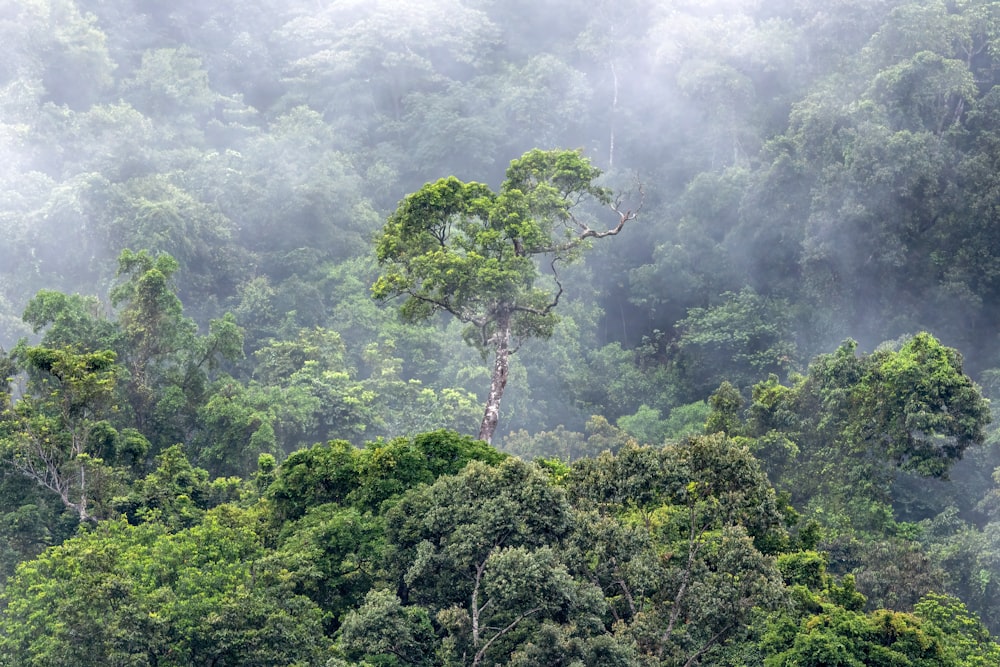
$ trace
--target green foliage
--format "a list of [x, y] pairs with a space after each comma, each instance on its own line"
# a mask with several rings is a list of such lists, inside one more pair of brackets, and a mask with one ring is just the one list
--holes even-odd
[[28, 303], [22, 315], [24, 322], [30, 325], [36, 334], [45, 329], [41, 344], [51, 347], [75, 345], [90, 351], [115, 348], [117, 331], [102, 311], [102, 306], [97, 298], [77, 295], [68, 295], [52, 290], [40, 290]]
[[[203, 301], [230, 293], [241, 271], [238, 265], [241, 253], [236, 248], [228, 249], [235, 225], [214, 207], [201, 201], [191, 192], [166, 175], [157, 174], [132, 178], [122, 183], [111, 183], [102, 195], [108, 202], [108, 220], [104, 233], [114, 240], [108, 245], [115, 251], [141, 247], [154, 256], [168, 255], [177, 261], [175, 272], [183, 276], [182, 286], [185, 300], [199, 312]], [[119, 276], [135, 271], [123, 268]], [[170, 271], [164, 274], [170, 279]]]
[[425, 609], [411, 606], [404, 607], [397, 596], [388, 591], [372, 590], [366, 596], [362, 605], [348, 615], [341, 629], [341, 645], [349, 659], [365, 660], [373, 664], [397, 665], [402, 664], [423, 666], [434, 664], [429, 648], [433, 646], [434, 630]]
[[505, 437], [501, 446], [504, 451], [526, 460], [536, 460], [543, 455], [562, 461], [570, 461], [588, 454], [586, 447], [586, 441], [583, 434], [566, 430], [565, 426], [559, 425], [555, 430], [531, 434], [524, 430], [513, 432]]
[[158, 454], [155, 460], [156, 468], [146, 476], [133, 482], [127, 495], [115, 498], [115, 509], [123, 514], [132, 523], [144, 522], [161, 524], [173, 530], [188, 528], [201, 521], [206, 511], [220, 504], [237, 500], [243, 483], [236, 478], [210, 480], [206, 470], [192, 466], [185, 454], [183, 445], [175, 445]]
[[943, 476], [952, 462], [960, 458], [967, 447], [982, 444], [985, 437], [984, 428], [990, 419], [988, 406], [970, 378], [963, 373], [961, 356], [953, 349], [945, 347], [927, 333], [920, 333], [904, 344], [898, 352], [875, 352], [868, 371], [854, 392], [854, 400], [859, 403], [857, 419], [859, 425], [849, 427], [854, 438], [882, 451], [897, 465], [925, 476]]
[[707, 309], [689, 309], [688, 316], [676, 324], [680, 334], [678, 341], [676, 363], [681, 369], [682, 380], [692, 389], [692, 397], [703, 395], [726, 379], [741, 387], [747, 387], [769, 373], [784, 374], [792, 367], [796, 357], [795, 345], [790, 341], [790, 305], [786, 302], [761, 297], [749, 287], [736, 294], [726, 293], [720, 296], [724, 300], [720, 305]]
[[585, 423], [585, 433], [569, 432], [562, 426], [557, 427], [554, 431], [538, 433], [531, 435], [524, 431], [512, 433], [503, 441], [503, 450], [527, 460], [548, 456], [557, 456], [561, 461], [569, 462], [586, 457], [596, 456], [606, 451], [615, 452], [629, 444], [636, 444], [634, 439], [621, 429], [611, 424], [602, 416], [594, 415]]
[[993, 520], [980, 527], [962, 520], [956, 507], [950, 507], [932, 519], [922, 521], [920, 525], [923, 530], [920, 540], [921, 546], [934, 565], [939, 568], [939, 575], [943, 580], [943, 585], [935, 589], [956, 596], [978, 614], [991, 630], [996, 627], [998, 620], [995, 601], [1000, 593], [993, 554], [1000, 532], [998, 524]]
[[460, 432], [473, 432], [476, 425], [482, 417], [482, 408], [473, 394], [453, 387], [444, 387], [436, 391], [417, 379], [403, 380], [403, 360], [393, 354], [395, 343], [390, 340], [380, 344], [371, 344], [364, 349], [363, 358], [370, 369], [369, 375], [361, 383], [364, 389], [372, 395], [374, 404], [370, 411], [366, 427], [368, 435], [387, 438], [411, 435], [437, 429], [448, 429]]
[[[566, 485], [576, 506], [608, 515], [607, 520], [591, 519], [582, 532], [594, 536], [583, 541], [589, 556], [583, 568], [602, 585], [616, 620], [627, 622], [629, 635], [643, 652], [660, 660], [683, 662], [714, 654], [752, 618], [755, 608], [778, 609], [786, 603], [782, 580], [772, 555], [784, 548], [787, 538], [774, 494], [749, 451], [721, 434], [698, 437], [659, 449], [629, 445], [613, 456], [608, 454], [574, 463]], [[611, 517], [619, 517], [620, 527], [611, 522]]]
[[72, 535], [79, 525], [79, 517], [65, 507], [59, 498], [30, 480], [5, 466], [0, 482], [0, 506], [3, 512], [0, 519], [0, 574], [5, 582], [14, 572], [19, 563], [33, 559], [48, 547], [61, 542]]
[[[114, 445], [119, 436], [107, 422], [117, 409], [116, 390], [121, 371], [114, 352], [106, 350], [81, 354], [70, 348], [30, 347], [21, 343], [14, 356], [33, 377], [28, 395], [13, 403], [4, 406], [0, 436], [0, 455], [8, 466], [58, 497], [66, 508], [76, 512], [81, 521], [91, 521], [107, 512], [106, 505], [119, 481], [117, 473], [105, 463], [113, 464], [119, 453]], [[107, 462], [100, 457], [106, 454], [112, 455]]]
[[917, 544], [897, 538], [888, 540], [867, 542], [860, 551], [861, 563], [854, 571], [857, 584], [868, 599], [868, 608], [884, 608], [909, 611], [922, 596], [930, 592], [944, 589], [942, 573]]
[[370, 443], [358, 453], [356, 462], [359, 478], [359, 486], [349, 495], [350, 502], [377, 510], [383, 503], [418, 485], [432, 483], [438, 476], [458, 473], [469, 461], [476, 460], [492, 464], [498, 463], [504, 457], [483, 443], [455, 433], [442, 430], [418, 435], [411, 439], [397, 438], [388, 442], [378, 441]]
[[812, 590], [818, 591], [822, 588], [826, 580], [826, 574], [827, 559], [824, 555], [813, 551], [806, 551], [781, 554], [777, 560], [777, 565], [787, 585], [791, 586], [800, 585]]
[[523, 667], [542, 664], [557, 664], [561, 661], [572, 661], [568, 664], [578, 664], [591, 666], [626, 667], [642, 664], [637, 647], [625, 637], [614, 635], [599, 635], [592, 637], [584, 637], [576, 636], [566, 628], [553, 623], [546, 623], [536, 630], [531, 641], [516, 649], [507, 664]]
[[835, 512], [836, 503], [845, 503], [858, 528], [889, 530], [879, 505], [892, 501], [891, 484], [899, 469], [928, 477], [943, 477], [968, 448], [984, 442], [984, 428], [990, 418], [988, 405], [971, 379], [963, 371], [960, 355], [924, 332], [906, 341], [898, 351], [883, 348], [869, 355], [857, 355], [854, 341], [845, 342], [833, 355], [821, 355], [810, 365], [809, 372], [790, 388], [778, 385], [776, 377], [755, 386], [745, 433], [763, 441], [761, 452], [796, 501], [823, 504], [823, 512]]
[[383, 503], [416, 486], [433, 482], [438, 476], [455, 474], [471, 461], [482, 461], [494, 465], [506, 457], [482, 442], [451, 432], [442, 430], [418, 435], [412, 438], [398, 438], [391, 441], [373, 441], [360, 450], [345, 441], [333, 441], [295, 452], [283, 462], [273, 483], [268, 487], [267, 495], [279, 520], [286, 521], [298, 518], [310, 507], [327, 503], [334, 503], [377, 511]]
[[134, 527], [119, 521], [106, 522], [21, 567], [4, 592], [5, 611], [0, 632], [0, 660], [11, 665], [96, 665], [113, 663], [179, 665], [218, 662], [282, 664], [309, 663], [320, 658], [324, 650], [320, 612], [310, 601], [291, 592], [277, 569], [258, 566], [263, 552], [251, 516], [227, 506], [211, 512], [200, 524], [173, 534], [154, 522]]
[[511, 458], [494, 467], [476, 461], [457, 475], [440, 477], [434, 485], [420, 488], [405, 496], [387, 513], [386, 535], [395, 552], [393, 569], [417, 598], [440, 609], [466, 605], [472, 592], [480, 583], [475, 574], [506, 547], [540, 548], [556, 544], [571, 528], [570, 508], [562, 491], [549, 485], [547, 476], [530, 464]]
[[295, 592], [309, 598], [326, 614], [326, 626], [334, 628], [362, 605], [366, 595], [376, 582], [384, 552], [382, 519], [352, 508], [343, 508], [333, 503], [310, 507], [303, 517], [283, 524], [277, 549], [268, 557], [282, 570], [282, 574], [294, 587]]
[[439, 180], [406, 197], [388, 221], [377, 239], [376, 256], [386, 270], [371, 290], [378, 300], [401, 295], [407, 297], [400, 309], [405, 319], [417, 322], [442, 309], [474, 327], [469, 343], [484, 346], [506, 318], [518, 335], [549, 337], [555, 321], [549, 312], [555, 295], [534, 285], [541, 275], [531, 257], [548, 254], [554, 259], [570, 259], [582, 240], [576, 236], [583, 231], [569, 211], [584, 194], [604, 203], [609, 199], [608, 192], [592, 183], [601, 173], [576, 151], [532, 151], [512, 162], [498, 193], [479, 183], [464, 183], [453, 177]]
[[941, 642], [930, 633], [917, 618], [910, 615], [882, 610], [869, 615], [834, 608], [804, 621], [789, 647], [767, 643], [770, 654], [763, 663], [768, 667], [779, 667], [797, 665], [814, 667], [825, 666], [847, 667], [912, 665], [926, 667], [959, 664], [948, 659]]
[[216, 473], [246, 476], [253, 470], [260, 455], [281, 453], [277, 433], [282, 431], [294, 433], [299, 422], [307, 419], [300, 414], [306, 411], [300, 404], [302, 396], [290, 393], [270, 392], [256, 385], [245, 387], [230, 378], [220, 378], [211, 388], [211, 396], [198, 409], [197, 419], [202, 429], [195, 440], [198, 462]]
[[427, 609], [445, 634], [441, 651], [449, 662], [473, 656], [470, 664], [493, 664], [531, 636], [525, 633], [546, 621], [559, 625], [572, 618], [577, 627], [565, 626], [565, 631], [585, 641], [590, 634], [602, 631], [603, 598], [592, 584], [574, 578], [563, 558], [559, 545], [574, 530], [572, 512], [563, 491], [551, 484], [547, 475], [533, 465], [508, 458], [492, 468], [478, 462], [470, 464], [457, 475], [440, 477], [433, 485], [414, 489], [386, 514], [386, 531], [392, 575], [409, 601]]
[[707, 432], [715, 432], [706, 430], [706, 424], [712, 412], [714, 406], [710, 406], [706, 401], [697, 401], [693, 403], [673, 407], [664, 423], [667, 439], [679, 440], [694, 435]]
[[[0, 0], [0, 186], [0, 345], [15, 352], [0, 357], [0, 575], [26, 573], [9, 587], [0, 640], [4, 664], [564, 664], [568, 665], [997, 664], [996, 646], [970, 611], [928, 589], [956, 596], [992, 630], [1000, 630], [1000, 478], [991, 478], [1000, 461], [975, 379], [997, 364], [1000, 234], [995, 223], [1000, 182], [1000, 14], [993, 0], [794, 0], [655, 3], [651, 0], [268, 2]], [[542, 462], [478, 494], [469, 489], [492, 473], [462, 473], [472, 459], [500, 466], [501, 454], [455, 433], [473, 433], [489, 371], [477, 357], [501, 343], [522, 362], [492, 378], [508, 393], [497, 439], [508, 452]], [[585, 251], [608, 201], [608, 189], [632, 181], [636, 172], [645, 184], [644, 222], [616, 243]], [[447, 546], [473, 543], [467, 532], [491, 528], [462, 492], [489, 505], [517, 539], [483, 560], [480, 611], [470, 601], [474, 578]], [[434, 489], [441, 526], [424, 547], [386, 538], [387, 512]], [[558, 535], [530, 540], [536, 493], [567, 520]], [[241, 532], [209, 528], [231, 501], [245, 508]], [[407, 323], [369, 298], [402, 295]], [[478, 174], [487, 185], [447, 178], [421, 187], [426, 174]], [[817, 358], [799, 377], [803, 361], [849, 336], [859, 341]], [[528, 151], [531, 146], [581, 146], [578, 151]], [[236, 545], [232, 559], [204, 555]]]
[[139, 361], [146, 362], [176, 350], [182, 346], [185, 338], [191, 336], [196, 328], [194, 322], [182, 317], [182, 305], [174, 290], [171, 282], [180, 267], [177, 261], [169, 255], [161, 254], [155, 257], [146, 251], [135, 252], [125, 249], [120, 255], [117, 276], [124, 277], [123, 281], [113, 289], [111, 295], [112, 305], [119, 306], [123, 304], [127, 306], [118, 317], [132, 349]]
[[[265, 455], [256, 474], [267, 491], [258, 504], [237, 480], [209, 480], [206, 471], [192, 467], [178, 445], [159, 454], [157, 468], [115, 502], [137, 525], [108, 520], [21, 566], [5, 592], [6, 611], [0, 618], [0, 659], [17, 664], [91, 664], [114, 659], [140, 664], [179, 664], [216, 659], [242, 664], [473, 664], [535, 664], [570, 655], [588, 665], [716, 663], [813, 664], [988, 664], [997, 648], [980, 624], [951, 599], [929, 597], [916, 605], [917, 616], [882, 610], [866, 615], [852, 575], [836, 580], [828, 571], [828, 553], [788, 550], [787, 515], [745, 443], [720, 433], [658, 448], [634, 445], [558, 468], [542, 467], [502, 455], [480, 441], [443, 431], [354, 447], [341, 441], [296, 452], [275, 470]], [[247, 509], [224, 504], [238, 497]]]
[[112, 304], [119, 307], [118, 324], [122, 334], [121, 361], [127, 372], [125, 386], [126, 400], [136, 427], [150, 438], [157, 449], [182, 441], [197, 427], [197, 411], [205, 396], [210, 373], [223, 361], [235, 361], [243, 356], [242, 334], [231, 315], [212, 321], [207, 336], [197, 336], [197, 324], [185, 315], [173, 283], [174, 275], [179, 269], [179, 263], [169, 255], [161, 254], [155, 257], [146, 251], [134, 252], [125, 249], [119, 257], [118, 283], [111, 291]]
[[[711, 410], [705, 422], [705, 432], [710, 434], [720, 432], [729, 435], [734, 435], [740, 432], [740, 411], [744, 404], [744, 399], [737, 388], [725, 380], [714, 393], [707, 399]], [[773, 382], [777, 382], [776, 376]]]
[[[479, 438], [491, 442], [499, 417], [500, 401], [507, 382], [512, 342], [525, 338], [550, 338], [557, 321], [553, 311], [564, 291], [555, 265], [576, 260], [589, 238], [616, 235], [634, 215], [621, 212], [619, 225], [605, 232], [593, 230], [582, 214], [574, 211], [585, 199], [601, 204], [611, 204], [610, 191], [594, 183], [602, 173], [578, 151], [543, 151], [535, 149], [512, 161], [497, 193], [480, 183], [464, 183], [453, 176], [438, 180], [407, 196], [389, 218], [376, 240], [376, 256], [383, 271], [372, 287], [372, 296], [381, 300], [404, 296], [400, 312], [406, 322], [428, 321], [435, 313], [447, 312], [466, 325], [464, 340], [484, 353], [493, 350], [496, 359]], [[548, 260], [551, 281], [539, 288], [542, 274], [536, 261]]]
[[621, 417], [617, 420], [617, 426], [641, 443], [654, 444], [662, 443], [665, 439], [667, 430], [665, 420], [662, 420], [660, 411], [643, 404], [635, 414]]
[[[613, 420], [620, 416], [632, 414], [642, 405], [642, 397], [647, 397], [647, 404], [658, 405], [674, 405], [676, 391], [675, 382], [668, 369], [657, 369], [657, 360], [645, 360], [642, 353], [624, 348], [617, 342], [600, 348], [582, 352], [586, 363], [576, 363], [568, 374], [567, 383], [572, 387], [577, 401], [581, 402], [590, 410], [590, 414], [602, 414]], [[641, 365], [649, 366], [649, 373], [642, 370]]]
[[309, 507], [332, 502], [343, 503], [349, 493], [358, 486], [358, 474], [355, 467], [356, 451], [352, 445], [344, 441], [332, 441], [292, 453], [282, 464], [275, 480], [267, 489], [267, 495], [274, 506], [274, 512], [279, 521], [293, 520], [303, 515]]
[[148, 115], [183, 116], [190, 114], [195, 115], [207, 113], [216, 100], [216, 94], [211, 90], [207, 75], [198, 56], [189, 48], [174, 49], [155, 49], [144, 52], [140, 66], [133, 77], [125, 83], [136, 101], [136, 107]]
[[928, 624], [932, 624], [938, 629], [947, 657], [963, 667], [975, 667], [995, 664], [1000, 658], [1000, 646], [992, 639], [979, 619], [967, 610], [966, 606], [956, 598], [938, 594], [927, 594], [915, 606], [913, 614]]

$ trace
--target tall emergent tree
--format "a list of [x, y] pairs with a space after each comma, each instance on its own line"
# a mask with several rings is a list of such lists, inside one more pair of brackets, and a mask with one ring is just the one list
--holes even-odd
[[[452, 176], [430, 183], [405, 198], [389, 218], [377, 239], [376, 254], [385, 271], [371, 288], [375, 299], [405, 296], [400, 312], [407, 321], [424, 320], [443, 310], [467, 324], [465, 341], [495, 355], [491, 385], [478, 438], [490, 443], [498, 422], [500, 402], [508, 378], [509, 356], [518, 349], [516, 341], [528, 337], [549, 337], [557, 320], [553, 312], [563, 291], [555, 264], [575, 260], [591, 239], [617, 235], [636, 214], [633, 210], [621, 211], [622, 199], [595, 182], [602, 173], [577, 151], [535, 149], [512, 161], [498, 193], [481, 183], [465, 183]], [[585, 201], [610, 207], [618, 216], [617, 224], [603, 231], [592, 228], [590, 220], [579, 208]], [[548, 263], [552, 279], [549, 286], [539, 286], [542, 260]]]

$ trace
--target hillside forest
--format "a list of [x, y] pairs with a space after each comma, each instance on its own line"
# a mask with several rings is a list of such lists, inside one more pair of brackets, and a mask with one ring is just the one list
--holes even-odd
[[0, 667], [532, 667], [990, 667], [1000, 664], [1000, 329], [1000, 3], [989, 0], [184, 0], [0, 0], [0, 641]]

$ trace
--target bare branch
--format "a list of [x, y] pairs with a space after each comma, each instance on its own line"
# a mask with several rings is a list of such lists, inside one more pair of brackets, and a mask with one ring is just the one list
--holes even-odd
[[625, 601], [628, 602], [628, 608], [634, 618], [636, 613], [635, 606], [635, 601], [632, 597], [632, 591], [630, 590], [623, 577], [619, 576], [617, 582], [616, 582], [625, 595]]
[[722, 638], [733, 626], [732, 624], [726, 626], [712, 637], [684, 663], [684, 667], [692, 667], [698, 659]]
[[479, 625], [480, 615], [489, 603], [489, 601], [480, 608], [478, 601], [479, 590], [486, 565], [487, 559], [484, 559], [481, 563], [477, 564], [473, 590], [471, 596], [471, 600], [473, 645], [478, 646], [480, 639], [480, 630]]
[[616, 235], [621, 232], [626, 223], [636, 218], [644, 205], [645, 193], [641, 183], [639, 183], [637, 187], [639, 195], [639, 201], [635, 209], [629, 209], [624, 212], [621, 210], [623, 199], [623, 194], [618, 194], [613, 202], [609, 203], [609, 208], [619, 215], [619, 223], [614, 227], [605, 231], [596, 231], [583, 224], [584, 230], [579, 237], [580, 239], [591, 238], [602, 238]]
[[674, 598], [667, 628], [661, 637], [661, 643], [657, 655], [658, 659], [662, 657], [666, 645], [670, 640], [681, 611], [681, 605], [693, 572], [695, 561], [703, 545], [702, 537], [708, 528], [708, 522], [696, 529], [696, 523], [697, 513], [696, 500], [691, 503], [689, 510], [689, 538], [687, 564], [682, 575], [681, 583]]
[[558, 277], [558, 273], [554, 264], [562, 258], [558, 256], [554, 256], [550, 264], [550, 267], [553, 275], [553, 279], [558, 288], [551, 302], [542, 308], [535, 308], [524, 306], [514, 306], [513, 311], [518, 312], [524, 312], [540, 316], [548, 315], [558, 304], [564, 288]]
[[472, 324], [483, 329], [489, 322], [489, 318], [476, 318], [466, 313], [454, 309], [449, 302], [435, 299], [427, 297], [413, 291], [408, 290], [404, 293], [409, 297], [421, 302], [428, 303], [447, 312], [455, 317], [460, 321], [465, 323]]
[[572, 211], [566, 211], [566, 219], [570, 224], [564, 225], [569, 229], [576, 229], [575, 237], [564, 243], [539, 249], [541, 252], [554, 253], [566, 252], [575, 248], [583, 241], [589, 238], [603, 238], [619, 234], [624, 228], [627, 223], [637, 218], [644, 206], [645, 200], [645, 192], [641, 183], [637, 183], [636, 187], [639, 197], [638, 204], [633, 208], [622, 210], [624, 194], [620, 193], [608, 204], [609, 208], [619, 216], [619, 221], [615, 226], [603, 231], [593, 229], [587, 223], [573, 215]]
[[481, 661], [489, 647], [494, 643], [494, 641], [507, 634], [523, 620], [541, 610], [541, 607], [535, 607], [523, 613], [518, 616], [505, 627], [492, 636], [475, 655], [472, 664], [473, 667], [477, 667]]

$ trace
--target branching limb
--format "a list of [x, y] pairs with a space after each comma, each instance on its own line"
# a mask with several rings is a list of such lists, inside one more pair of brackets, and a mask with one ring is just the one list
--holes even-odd
[[568, 241], [542, 249], [543, 252], [552, 253], [561, 253], [569, 251], [577, 247], [585, 240], [591, 238], [602, 238], [618, 235], [624, 228], [627, 223], [637, 218], [645, 205], [645, 192], [641, 183], [637, 183], [636, 187], [639, 197], [636, 207], [623, 210], [624, 194], [619, 193], [612, 201], [608, 203], [608, 207], [620, 217], [616, 225], [603, 231], [594, 229], [571, 212], [566, 210], [567, 228], [575, 231], [576, 236]]
[[473, 589], [471, 597], [472, 624], [473, 646], [478, 646], [480, 641], [480, 629], [479, 625], [480, 615], [489, 603], [489, 599], [481, 608], [478, 602], [479, 591], [486, 565], [487, 559], [484, 559], [482, 562], [476, 565], [476, 570]]
[[536, 308], [525, 306], [516, 306], [512, 309], [516, 312], [524, 312], [540, 316], [548, 315], [558, 304], [561, 296], [564, 290], [563, 286], [559, 279], [557, 270], [555, 266], [556, 262], [562, 258], [558, 256], [554, 256], [550, 264], [553, 279], [557, 286], [557, 290], [552, 299], [548, 304], [541, 308]]
[[691, 579], [697, 557], [704, 543], [701, 539], [708, 528], [708, 522], [696, 528], [696, 521], [697, 515], [696, 502], [692, 502], [689, 511], [689, 538], [687, 564], [683, 573], [680, 585], [674, 598], [667, 628], [661, 637], [661, 644], [656, 657], [662, 658], [665, 647], [670, 640], [682, 609], [681, 605]]
[[491, 320], [487, 317], [477, 318], [465, 312], [461, 312], [453, 307], [450, 302], [427, 297], [412, 291], [408, 291], [404, 293], [409, 297], [421, 302], [430, 304], [435, 307], [447, 312], [463, 323], [471, 324], [480, 328], [485, 328]]
[[622, 212], [623, 195], [619, 194], [612, 202], [608, 204], [609, 208], [619, 216], [619, 223], [613, 228], [603, 231], [597, 231], [590, 228], [582, 223], [583, 230], [579, 236], [580, 240], [587, 238], [602, 238], [616, 235], [621, 232], [626, 223], [636, 218], [644, 205], [645, 195], [644, 190], [640, 182], [637, 187], [639, 197], [639, 201], [635, 209], [629, 209]]
[[519, 615], [505, 627], [496, 632], [476, 653], [472, 663], [472, 667], [478, 667], [482, 660], [486, 652], [489, 648], [496, 640], [505, 635], [512, 630], [523, 620], [536, 613], [541, 610], [541, 607], [534, 607]]
[[734, 627], [733, 623], [725, 626], [713, 636], [697, 651], [684, 663], [684, 667], [691, 667], [697, 663], [698, 659], [720, 640], [727, 633]]

